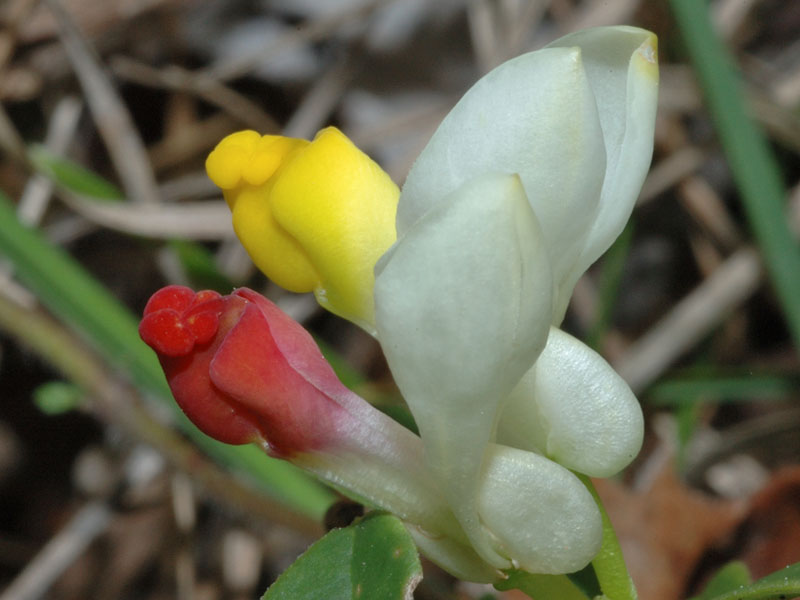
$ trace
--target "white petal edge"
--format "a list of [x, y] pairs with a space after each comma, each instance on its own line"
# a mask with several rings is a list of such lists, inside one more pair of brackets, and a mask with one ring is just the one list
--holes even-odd
[[522, 379], [510, 396], [500, 420], [497, 437], [499, 442], [542, 453], [570, 469], [595, 477], [608, 477], [622, 470], [636, 457], [642, 445], [644, 424], [640, 405], [627, 384], [602, 357], [580, 341], [559, 329], [552, 328], [545, 348], [534, 366]]
[[492, 174], [469, 181], [423, 217], [383, 256], [376, 267], [375, 301], [377, 334], [395, 379], [419, 426], [428, 466], [439, 480], [451, 506], [474, 547], [485, 560], [500, 568], [509, 565], [489, 547], [477, 518], [476, 490], [485, 448], [493, 434], [500, 405], [543, 349], [552, 308], [552, 281], [541, 230], [517, 176]]
[[651, 32], [633, 27], [619, 26], [587, 29], [562, 37], [547, 47], [579, 47], [582, 51], [584, 67], [596, 101], [606, 150], [606, 169], [599, 208], [580, 257], [557, 293], [555, 324], [560, 323], [576, 281], [587, 268], [604, 253], [621, 232], [632, 211], [651, 162], [658, 89], [657, 38]]
[[596, 214], [605, 170], [605, 152], [595, 100], [585, 72], [580, 48], [549, 48], [519, 56], [501, 65], [479, 80], [461, 99], [443, 121], [411, 169], [404, 185], [398, 207], [397, 226], [398, 236], [402, 236], [425, 213], [468, 180], [486, 173], [518, 173], [544, 233], [555, 281], [565, 278], [577, 260]]
[[492, 532], [501, 551], [513, 559], [515, 566], [533, 573], [558, 574], [574, 572], [586, 566], [599, 551], [602, 539], [602, 521], [597, 505], [589, 492], [576, 476], [563, 467], [537, 454], [493, 444], [487, 454], [484, 482], [479, 494], [479, 509], [482, 522]]

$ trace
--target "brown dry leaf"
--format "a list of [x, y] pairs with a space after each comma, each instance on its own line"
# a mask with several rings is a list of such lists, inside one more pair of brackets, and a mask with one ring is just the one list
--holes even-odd
[[641, 600], [670, 600], [682, 598], [688, 581], [700, 560], [709, 548], [721, 545], [744, 519], [747, 502], [714, 499], [689, 488], [676, 477], [673, 465], [669, 463], [660, 472], [646, 491], [636, 492], [610, 480], [597, 480], [595, 484], [618, 535], [629, 570], [638, 590]]
[[752, 498], [748, 517], [742, 525], [739, 538], [744, 540], [744, 546], [736, 556], [747, 564], [755, 578], [759, 578], [793, 563], [800, 562], [800, 466], [790, 466], [777, 471], [761, 491]]

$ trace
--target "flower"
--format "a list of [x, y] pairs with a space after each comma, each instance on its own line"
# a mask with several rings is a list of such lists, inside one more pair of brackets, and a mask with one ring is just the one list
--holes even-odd
[[[333, 128], [324, 129], [312, 143], [245, 131], [228, 137], [210, 155], [206, 167], [232, 207], [235, 230], [256, 263], [272, 278], [294, 291], [314, 291], [322, 305], [364, 327], [379, 340], [397, 384], [419, 426], [420, 438], [408, 434], [337, 384], [295, 326], [247, 290], [222, 298], [182, 299], [174, 314], [152, 311], [153, 328], [178, 328], [161, 342], [143, 325], [142, 335], [160, 354], [169, 378], [171, 353], [196, 355], [198, 383], [178, 383], [184, 367], [173, 370], [173, 390], [190, 418], [216, 432], [226, 417], [234, 424], [230, 438], [266, 440], [269, 448], [373, 505], [391, 510], [422, 530], [416, 537], [423, 551], [455, 573], [485, 580], [489, 571], [515, 566], [537, 573], [566, 573], [583, 567], [600, 547], [600, 512], [573, 471], [593, 476], [610, 476], [626, 466], [640, 450], [643, 427], [642, 411], [627, 385], [598, 354], [559, 329], [576, 279], [615, 240], [631, 212], [651, 159], [657, 88], [656, 39], [651, 33], [628, 26], [587, 30], [566, 36], [544, 49], [509, 60], [476, 83], [447, 116], [413, 166], [400, 194], [378, 167]], [[196, 397], [217, 404], [218, 422], [193, 405]], [[203, 303], [224, 303], [216, 317], [199, 317]], [[420, 477], [400, 473], [415, 463]], [[205, 320], [220, 323], [212, 338]]]
[[654, 35], [639, 29], [621, 27], [593, 29], [566, 36], [545, 49], [515, 58], [489, 73], [467, 92], [442, 123], [410, 171], [400, 197], [396, 222], [398, 240], [376, 264], [375, 300], [377, 333], [396, 381], [418, 422], [428, 465], [442, 481], [446, 496], [475, 548], [486, 561], [499, 566], [510, 553], [501, 550], [509, 542], [487, 532], [478, 504], [488, 444], [494, 441], [538, 453], [586, 474], [608, 476], [629, 464], [640, 448], [644, 428], [640, 408], [627, 386], [601, 358], [581, 343], [549, 326], [560, 324], [575, 280], [618, 236], [632, 209], [650, 162], [657, 89]]
[[[499, 573], [474, 552], [431, 472], [425, 467], [421, 440], [342, 385], [308, 333], [269, 300], [243, 287], [224, 297], [212, 291], [195, 292], [185, 287], [172, 285], [157, 291], [146, 305], [139, 335], [157, 353], [174, 397], [191, 421], [209, 436], [231, 444], [258, 443], [272, 456], [287, 460], [312, 473], [365, 504], [393, 512], [407, 523], [416, 540], [436, 561], [463, 578], [489, 582], [498, 579]], [[539, 456], [545, 470], [555, 471], [545, 486], [533, 476], [520, 481], [517, 463], [528, 452], [497, 446], [488, 451], [490, 465], [480, 504], [490, 525], [498, 521], [498, 502], [508, 500], [518, 504], [514, 511], [537, 535], [525, 552], [548, 565], [551, 541], [572, 545], [582, 543], [583, 530], [567, 527], [571, 513], [594, 509], [590, 495], [579, 485], [572, 485], [568, 471]], [[537, 501], [549, 504], [558, 503], [566, 509], [555, 521], [537, 511]], [[558, 479], [567, 479], [566, 485], [551, 485]], [[592, 554], [577, 559], [585, 564]]]

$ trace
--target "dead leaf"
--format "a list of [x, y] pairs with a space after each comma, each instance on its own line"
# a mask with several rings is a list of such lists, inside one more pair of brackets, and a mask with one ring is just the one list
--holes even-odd
[[747, 502], [715, 499], [689, 488], [679, 480], [670, 461], [663, 467], [647, 490], [638, 493], [612, 480], [597, 480], [595, 484], [618, 535], [629, 570], [642, 600], [676, 600], [684, 597], [685, 588], [699, 561], [710, 548], [723, 544], [745, 517]]

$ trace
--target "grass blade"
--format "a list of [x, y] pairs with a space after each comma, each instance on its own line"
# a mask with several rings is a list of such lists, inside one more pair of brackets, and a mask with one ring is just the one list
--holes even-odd
[[751, 228], [757, 240], [770, 277], [781, 304], [796, 348], [800, 348], [800, 287], [800, 250], [788, 227], [784, 204], [786, 193], [776, 161], [766, 140], [746, 110], [742, 89], [732, 59], [712, 27], [708, 2], [700, 0], [671, 0], [671, 6], [704, 93], [709, 110], [716, 124], [719, 137], [741, 197]]

